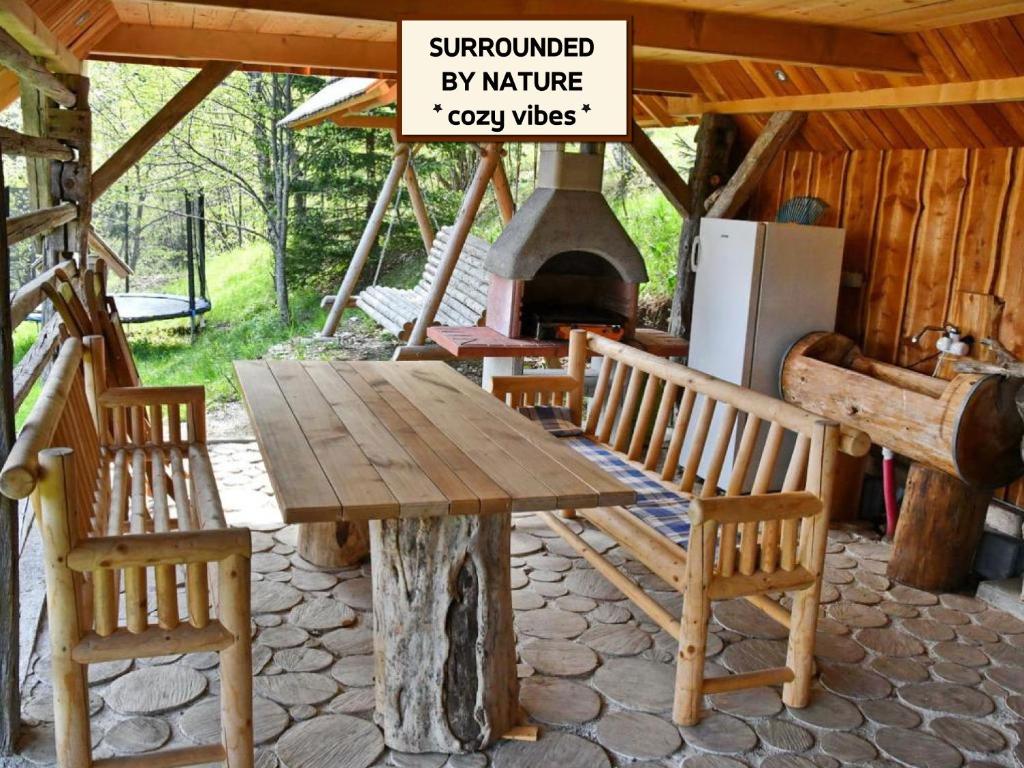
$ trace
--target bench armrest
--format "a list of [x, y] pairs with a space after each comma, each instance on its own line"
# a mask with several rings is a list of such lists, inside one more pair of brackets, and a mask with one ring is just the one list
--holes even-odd
[[199, 531], [144, 534], [130, 534], [118, 536], [96, 537], [79, 542], [68, 554], [67, 564], [73, 571], [85, 572], [100, 569], [144, 568], [163, 565], [217, 562], [233, 555], [251, 556], [251, 534], [247, 528], [230, 528]]
[[705, 522], [728, 523], [736, 524], [797, 519], [813, 516], [823, 511], [824, 507], [822, 500], [811, 492], [801, 491], [704, 498], [694, 498], [691, 502], [689, 513], [692, 525], [699, 525]]
[[99, 400], [100, 404], [107, 407], [120, 407], [162, 405], [189, 405], [200, 408], [205, 408], [205, 388], [201, 386], [180, 386], [152, 387], [141, 386], [137, 387], [117, 387], [108, 389], [101, 394]]

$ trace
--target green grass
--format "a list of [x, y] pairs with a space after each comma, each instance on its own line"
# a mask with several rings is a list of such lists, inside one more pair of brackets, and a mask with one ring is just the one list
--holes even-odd
[[[191, 342], [188, 320], [179, 320], [127, 326], [127, 334], [143, 384], [152, 386], [198, 384], [206, 386], [208, 404], [236, 400], [238, 395], [232, 364], [234, 360], [259, 358], [273, 345], [299, 335], [309, 336], [319, 329], [322, 318], [318, 296], [307, 290], [291, 292], [292, 321], [288, 326], [280, 323], [274, 296], [271, 252], [265, 245], [252, 244], [211, 258], [206, 267], [212, 310], [205, 315], [206, 325]], [[184, 278], [159, 287], [161, 291], [185, 294], [187, 289]]]

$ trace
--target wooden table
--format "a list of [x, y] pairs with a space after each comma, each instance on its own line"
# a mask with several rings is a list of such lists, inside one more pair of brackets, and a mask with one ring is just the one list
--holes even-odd
[[633, 504], [632, 491], [441, 362], [306, 362], [283, 360], [235, 362], [257, 438], [286, 523], [370, 520], [376, 666], [376, 717], [391, 748], [414, 752], [467, 752], [481, 749], [506, 733], [518, 720], [516, 661], [510, 588], [510, 512]]

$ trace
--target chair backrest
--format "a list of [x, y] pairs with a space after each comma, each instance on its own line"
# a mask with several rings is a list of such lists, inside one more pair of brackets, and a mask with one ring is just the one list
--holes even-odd
[[103, 336], [106, 347], [108, 386], [141, 386], [141, 380], [113, 298], [107, 295], [107, 267], [104, 259], [97, 259], [94, 265], [84, 273], [84, 282], [89, 313], [93, 320], [93, 332]]

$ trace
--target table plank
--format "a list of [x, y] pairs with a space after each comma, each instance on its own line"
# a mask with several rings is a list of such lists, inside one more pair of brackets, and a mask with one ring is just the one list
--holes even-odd
[[[365, 456], [345, 423], [340, 420], [334, 409], [299, 362], [294, 360], [281, 360], [268, 363], [268, 369], [277, 382], [289, 407], [303, 430], [317, 462], [334, 490], [338, 503], [335, 514], [327, 518], [348, 520], [395, 517], [400, 515], [400, 503]], [[285, 469], [278, 468], [277, 475], [297, 470], [306, 458], [284, 454]]]
[[416, 387], [411, 387], [391, 369], [398, 364], [387, 362], [360, 362], [371, 372], [378, 375], [412, 403], [423, 416], [478, 467], [510, 496], [512, 511], [531, 511], [558, 508], [558, 494], [528, 470], [511, 454], [475, 427], [470, 418], [470, 409], [457, 410], [446, 408], [439, 402], [424, 403], [417, 396]]
[[459, 476], [428, 442], [422, 438], [402, 417], [393, 407], [391, 401], [383, 399], [358, 372], [355, 367], [346, 362], [337, 362], [332, 364], [335, 370], [370, 411], [399, 443], [448, 500], [450, 514], [478, 514], [481, 510], [481, 499]]
[[[406, 361], [398, 364], [412, 371], [419, 371], [420, 375], [435, 378], [438, 383], [457, 392], [464, 408], [468, 400], [486, 416], [483, 423], [493, 425], [497, 421], [513, 431], [564, 472], [587, 484], [598, 496], [598, 503], [589, 506], [609, 506], [635, 504], [635, 493], [627, 486], [580, 455], [574, 450], [553, 437], [537, 423], [518, 413], [444, 363]], [[576, 508], [587, 508], [582, 504], [576, 504]]]
[[[447, 515], [450, 509], [449, 499], [431, 480], [398, 440], [393, 436], [331, 365], [325, 361], [311, 361], [300, 365], [347, 428], [367, 461], [372, 465], [399, 504], [401, 517], [421, 517]], [[335, 474], [339, 482], [351, 482], [351, 469], [344, 468]], [[332, 472], [328, 470], [328, 477], [332, 477]]]
[[333, 507], [340, 510], [341, 504], [276, 381], [263, 361], [235, 361], [235, 368], [243, 391], [244, 399], [283, 518], [286, 523], [307, 522], [319, 522], [336, 519], [336, 514], [328, 511]]
[[[486, 513], [511, 512], [511, 499], [508, 493], [451, 441], [417, 408], [385, 379], [371, 371], [365, 366], [360, 364], [352, 367], [399, 415], [458, 475], [477, 495], [480, 500], [481, 512]], [[347, 364], [336, 362], [335, 367]]]
[[453, 419], [460, 415], [489, 441], [502, 448], [537, 481], [554, 490], [558, 508], [586, 508], [598, 505], [598, 494], [593, 488], [530, 444], [501, 420], [493, 418], [476, 402], [466, 398], [459, 388], [451, 385], [443, 372], [451, 372], [458, 380], [463, 378], [443, 364], [422, 366], [400, 363], [384, 369], [385, 376], [401, 390], [404, 385], [406, 393], [423, 412], [429, 411], [437, 426], [452, 439], [465, 428], [454, 424]]

